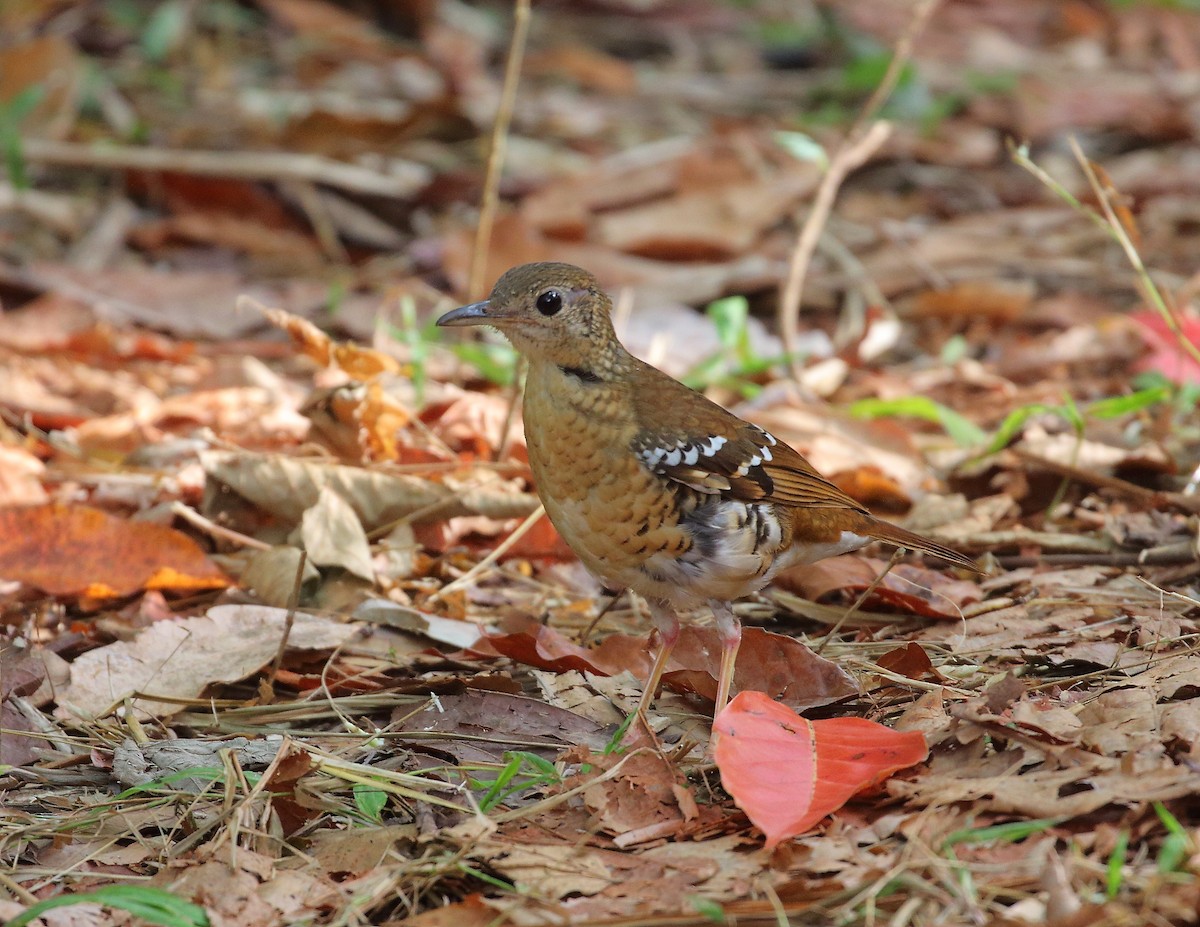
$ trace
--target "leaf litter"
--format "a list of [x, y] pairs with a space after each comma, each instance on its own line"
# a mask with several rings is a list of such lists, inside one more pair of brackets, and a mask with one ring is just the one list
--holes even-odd
[[[909, 5], [827, 2], [825, 21], [763, 5], [536, 10], [484, 272], [472, 271], [478, 192], [490, 181], [481, 150], [501, 94], [509, 8], [432, 4], [374, 18], [316, 0], [256, 4], [86, 4], [65, 20], [26, 4], [0, 10], [0, 130], [8, 157], [0, 192], [0, 861], [0, 917], [110, 924], [132, 914], [162, 923], [556, 924], [663, 918], [814, 923], [1191, 923], [1199, 900], [1195, 844], [1200, 682], [1196, 619], [1195, 158], [1196, 13], [1179, 5], [940, 4], [925, 24], [886, 111], [893, 134], [843, 185], [804, 284], [799, 387], [789, 382], [770, 315], [823, 167], [812, 151], [833, 151], [912, 22]], [[856, 498], [981, 557], [984, 580], [903, 564], [853, 556], [798, 570], [738, 611], [747, 627], [736, 687], [800, 711], [773, 733], [878, 723], [928, 746], [896, 776], [788, 826], [758, 774], [764, 754], [722, 734], [715, 768], [705, 752], [717, 646], [703, 615], [687, 628], [646, 731], [620, 731], [652, 654], [640, 605], [587, 577], [537, 511], [502, 345], [441, 343], [428, 322], [515, 263], [553, 258], [589, 266], [616, 295], [618, 328], [635, 350], [789, 441]], [[1007, 139], [1026, 144], [1050, 183], [1006, 159]], [[745, 298], [743, 320], [693, 311], [730, 294]], [[1116, 229], [1152, 267], [1140, 280]], [[1067, 155], [1075, 135], [1101, 172]], [[786, 751], [785, 769], [803, 772], [806, 753]], [[853, 751], [887, 749], [857, 733]]]

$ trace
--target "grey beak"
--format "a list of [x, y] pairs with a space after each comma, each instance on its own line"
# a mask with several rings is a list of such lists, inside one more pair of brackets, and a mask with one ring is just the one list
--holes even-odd
[[436, 324], [440, 327], [453, 326], [463, 326], [487, 324], [492, 321], [487, 314], [490, 304], [487, 299], [454, 309], [438, 319]]

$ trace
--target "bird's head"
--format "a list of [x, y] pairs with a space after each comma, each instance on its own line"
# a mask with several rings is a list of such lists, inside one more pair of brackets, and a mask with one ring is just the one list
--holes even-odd
[[611, 302], [592, 275], [579, 267], [565, 263], [543, 262], [522, 265], [511, 269], [501, 276], [487, 299], [455, 309], [438, 319], [438, 326], [491, 325], [505, 335], [515, 348], [532, 362], [543, 360], [562, 365], [593, 367], [617, 347], [611, 319]]

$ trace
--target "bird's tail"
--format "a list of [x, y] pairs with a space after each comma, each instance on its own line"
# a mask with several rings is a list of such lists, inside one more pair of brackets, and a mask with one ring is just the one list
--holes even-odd
[[972, 560], [958, 551], [918, 534], [882, 520], [873, 519], [862, 533], [889, 544], [935, 555], [974, 572], [983, 572]]

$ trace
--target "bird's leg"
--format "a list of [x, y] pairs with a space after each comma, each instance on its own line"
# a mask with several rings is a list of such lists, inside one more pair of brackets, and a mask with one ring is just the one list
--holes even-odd
[[714, 715], [714, 720], [727, 704], [733, 680], [736, 658], [741, 641], [742, 631], [739, 619], [735, 616], [730, 603], [711, 599], [710, 604], [716, 620], [722, 643], [722, 651]]
[[671, 653], [680, 635], [680, 623], [674, 611], [667, 607], [664, 603], [648, 600], [652, 620], [660, 638], [660, 646], [636, 713], [642, 718], [644, 723]]

